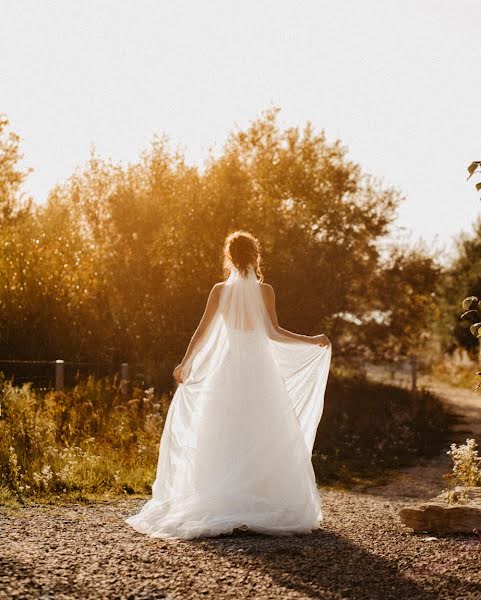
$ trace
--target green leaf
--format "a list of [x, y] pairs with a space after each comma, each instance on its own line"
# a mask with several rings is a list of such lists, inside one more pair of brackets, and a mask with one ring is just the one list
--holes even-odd
[[473, 308], [473, 304], [477, 304], [480, 300], [475, 296], [470, 296], [465, 298], [462, 302], [462, 306], [463, 310], [467, 311]]
[[471, 310], [469, 310], [463, 313], [460, 318], [463, 319], [469, 316], [472, 317], [476, 317], [476, 319], [479, 315], [478, 311], [473, 309]]
[[469, 174], [468, 179], [470, 178], [479, 167], [481, 167], [481, 161], [473, 161], [467, 168]]
[[477, 322], [477, 323], [472, 324], [470, 328], [470, 332], [471, 332], [473, 336], [475, 336], [479, 337], [479, 331], [481, 327], [481, 322]]

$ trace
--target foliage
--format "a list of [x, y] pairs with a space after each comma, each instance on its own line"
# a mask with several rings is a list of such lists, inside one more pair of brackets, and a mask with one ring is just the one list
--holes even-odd
[[[461, 387], [459, 388], [473, 387], [473, 373], [476, 369], [476, 362], [468, 359], [463, 363], [456, 362], [451, 355], [444, 355], [430, 365], [430, 375], [436, 380], [444, 383], [452, 387]], [[475, 386], [478, 386], [476, 381]]]
[[0, 386], [0, 463], [1, 485], [21, 500], [29, 497], [71, 494], [98, 494], [109, 492], [116, 494], [149, 492], [154, 477], [159, 437], [168, 405], [168, 397], [155, 398], [152, 390], [134, 390], [134, 398], [123, 400], [117, 380], [108, 378], [98, 380], [91, 378], [67, 394], [58, 392], [38, 393], [28, 385], [15, 387], [3, 379]]
[[478, 220], [474, 226], [474, 231], [472, 235], [463, 234], [458, 240], [455, 258], [439, 280], [440, 319], [438, 323], [438, 330], [443, 341], [443, 345], [446, 350], [452, 351], [458, 346], [466, 349], [472, 358], [476, 358], [479, 351], [479, 343], [476, 335], [471, 334], [470, 327], [474, 322], [475, 313], [470, 313], [460, 320], [460, 307], [463, 306], [464, 315], [467, 309], [463, 305], [463, 301], [468, 297], [481, 297], [481, 220]]
[[[160, 437], [170, 400], [169, 396], [156, 397], [151, 390], [135, 389], [131, 398], [124, 399], [119, 392], [118, 382], [111, 378], [97, 379], [91, 378], [67, 393], [54, 392], [40, 393], [28, 386], [16, 387], [0, 379], [0, 489], [22, 502], [32, 498], [53, 499], [94, 495], [135, 493], [148, 494], [154, 479]], [[405, 390], [349, 377], [333, 376], [328, 385], [325, 412], [317, 435], [313, 458], [318, 481], [322, 483], [348, 482], [379, 475], [387, 468], [407, 464], [417, 456], [434, 454], [438, 451], [447, 425], [447, 418], [438, 399], [425, 392], [411, 393]]]
[[[460, 318], [465, 326], [465, 329], [468, 325], [470, 334], [476, 338], [478, 342], [478, 348], [479, 346], [479, 340], [481, 337], [481, 303], [477, 296], [469, 296], [463, 300], [462, 307], [464, 311]], [[476, 389], [480, 388], [480, 383], [478, 382]], [[481, 375], [481, 373], [477, 373], [478, 377]]]
[[[481, 337], [481, 303], [477, 296], [469, 296], [463, 300], [462, 305], [464, 312], [461, 316], [462, 323], [468, 323], [469, 327], [469, 332], [477, 339], [478, 345], [478, 353], [481, 353], [481, 349], [479, 346], [479, 340]], [[476, 379], [475, 391], [478, 391], [481, 387], [481, 372], [477, 372]], [[478, 359], [481, 355], [481, 354], [478, 354]]]
[[395, 190], [384, 187], [347, 158], [347, 150], [338, 142], [328, 143], [323, 132], [317, 134], [311, 126], [280, 129], [277, 109], [263, 113], [246, 130], [233, 132], [219, 157], [211, 156], [203, 171], [187, 165], [181, 153], [171, 151], [164, 137], [156, 138], [137, 163], [122, 167], [92, 155], [85, 168], [77, 171], [66, 183], [53, 189], [45, 206], [37, 206], [20, 221], [0, 223], [0, 354], [1, 358], [154, 363], [161, 374], [162, 385], [169, 386], [171, 368], [181, 355], [201, 315], [210, 288], [221, 276], [220, 251], [225, 234], [237, 228], [249, 229], [263, 242], [265, 277], [276, 289], [280, 319], [284, 326], [310, 335], [325, 331], [335, 344], [337, 358], [368, 355], [376, 357], [397, 352], [407, 353], [418, 347], [425, 316], [432, 308], [432, 293], [438, 270], [433, 259], [425, 251], [399, 247], [386, 249], [383, 244], [402, 196]]
[[[414, 246], [392, 246], [388, 256], [376, 272], [375, 285], [376, 293], [373, 299], [377, 306], [370, 319], [365, 319], [362, 327], [356, 329], [352, 338], [352, 350], [362, 342], [369, 350], [368, 357], [374, 360], [380, 358], [394, 362], [400, 358], [405, 358], [414, 353], [421, 353], [427, 349], [434, 339], [430, 328], [421, 327], [421, 323], [429, 318], [436, 320], [439, 316], [440, 311], [436, 293], [436, 289], [441, 270], [440, 266], [434, 262], [427, 249], [421, 244]], [[374, 339], [376, 344], [371, 344]]]
[[481, 467], [480, 469], [481, 458], [478, 454], [476, 441], [469, 437], [464, 444], [458, 446], [453, 443], [450, 450], [446, 453], [451, 456], [453, 467], [452, 473], [444, 476], [451, 483], [451, 489], [446, 494], [447, 502], [452, 503], [462, 501], [467, 499], [467, 488], [477, 486], [481, 486]]
[[18, 168], [18, 163], [22, 157], [19, 149], [20, 139], [18, 135], [13, 132], [8, 130], [9, 121], [4, 115], [0, 114], [0, 224], [19, 218], [28, 213], [30, 206], [30, 201], [25, 202], [21, 192], [21, 187], [29, 171], [23, 171]]
[[477, 179], [479, 180], [475, 182], [475, 187], [478, 192], [481, 192], [481, 182], [479, 179], [479, 175], [481, 174], [481, 161], [472, 161], [468, 167], [467, 168], [469, 174], [467, 179], [469, 180], [473, 175], [478, 175]]
[[313, 455], [313, 460], [318, 481], [322, 483], [349, 482], [381, 476], [386, 469], [411, 465], [421, 456], [436, 456], [444, 446], [452, 417], [446, 413], [442, 403], [436, 396], [425, 390], [414, 392], [401, 388], [356, 377], [333, 377], [328, 381], [325, 412], [318, 430]]

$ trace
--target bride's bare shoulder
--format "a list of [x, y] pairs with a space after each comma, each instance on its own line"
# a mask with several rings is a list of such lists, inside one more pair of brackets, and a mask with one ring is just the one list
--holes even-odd
[[224, 286], [224, 282], [222, 282], [214, 284], [211, 290], [208, 297], [207, 303], [208, 307], [209, 307], [213, 308], [217, 306], [220, 300], [220, 298], [221, 292]]
[[225, 282], [221, 282], [214, 284], [214, 285], [211, 291], [213, 293], [220, 293], [220, 292], [223, 288], [225, 284]]
[[261, 284], [260, 282], [261, 290], [261, 291], [265, 299], [269, 299], [273, 297], [275, 295], [273, 287], [269, 284], [262, 282]]
[[211, 296], [214, 297], [219, 297], [221, 292], [224, 287], [225, 282], [220, 282], [215, 284], [214, 285], [210, 293]]

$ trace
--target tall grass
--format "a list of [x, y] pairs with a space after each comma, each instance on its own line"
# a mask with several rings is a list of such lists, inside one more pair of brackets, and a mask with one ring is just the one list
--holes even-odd
[[[149, 494], [155, 474], [160, 436], [171, 397], [168, 393], [156, 398], [152, 389], [135, 388], [129, 398], [125, 399], [120, 392], [118, 381], [112, 378], [98, 379], [91, 377], [68, 392], [37, 392], [28, 384], [17, 388], [0, 376], [0, 502], [45, 499], [54, 500], [108, 495]], [[313, 461], [319, 483], [348, 483], [360, 478], [376, 476], [387, 468], [409, 464], [419, 456], [435, 454], [442, 449], [449, 426], [449, 418], [438, 399], [427, 392], [412, 393], [398, 388], [354, 378], [332, 376], [328, 385], [325, 410], [314, 448]]]
[[153, 390], [134, 389], [130, 399], [123, 399], [117, 380], [112, 378], [98, 379], [91, 377], [67, 393], [51, 391], [46, 393], [38, 393], [28, 384], [16, 388], [2, 377], [0, 381], [0, 498], [23, 500], [30, 497], [58, 497], [69, 495], [149, 493], [155, 472], [159, 439], [169, 402], [169, 396], [154, 397]]

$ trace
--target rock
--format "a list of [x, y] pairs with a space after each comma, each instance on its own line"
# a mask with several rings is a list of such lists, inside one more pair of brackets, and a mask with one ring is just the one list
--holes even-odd
[[426, 531], [440, 533], [472, 533], [476, 531], [481, 531], [481, 508], [468, 506], [445, 506], [429, 502], [418, 507], [410, 508], [405, 508], [400, 511], [401, 522], [416, 531]]
[[455, 504], [448, 504], [443, 494], [424, 503], [401, 509], [399, 515], [403, 524], [415, 531], [425, 531], [445, 534], [458, 533], [470, 533], [481, 532], [481, 487], [473, 487], [466, 490], [466, 501]]

